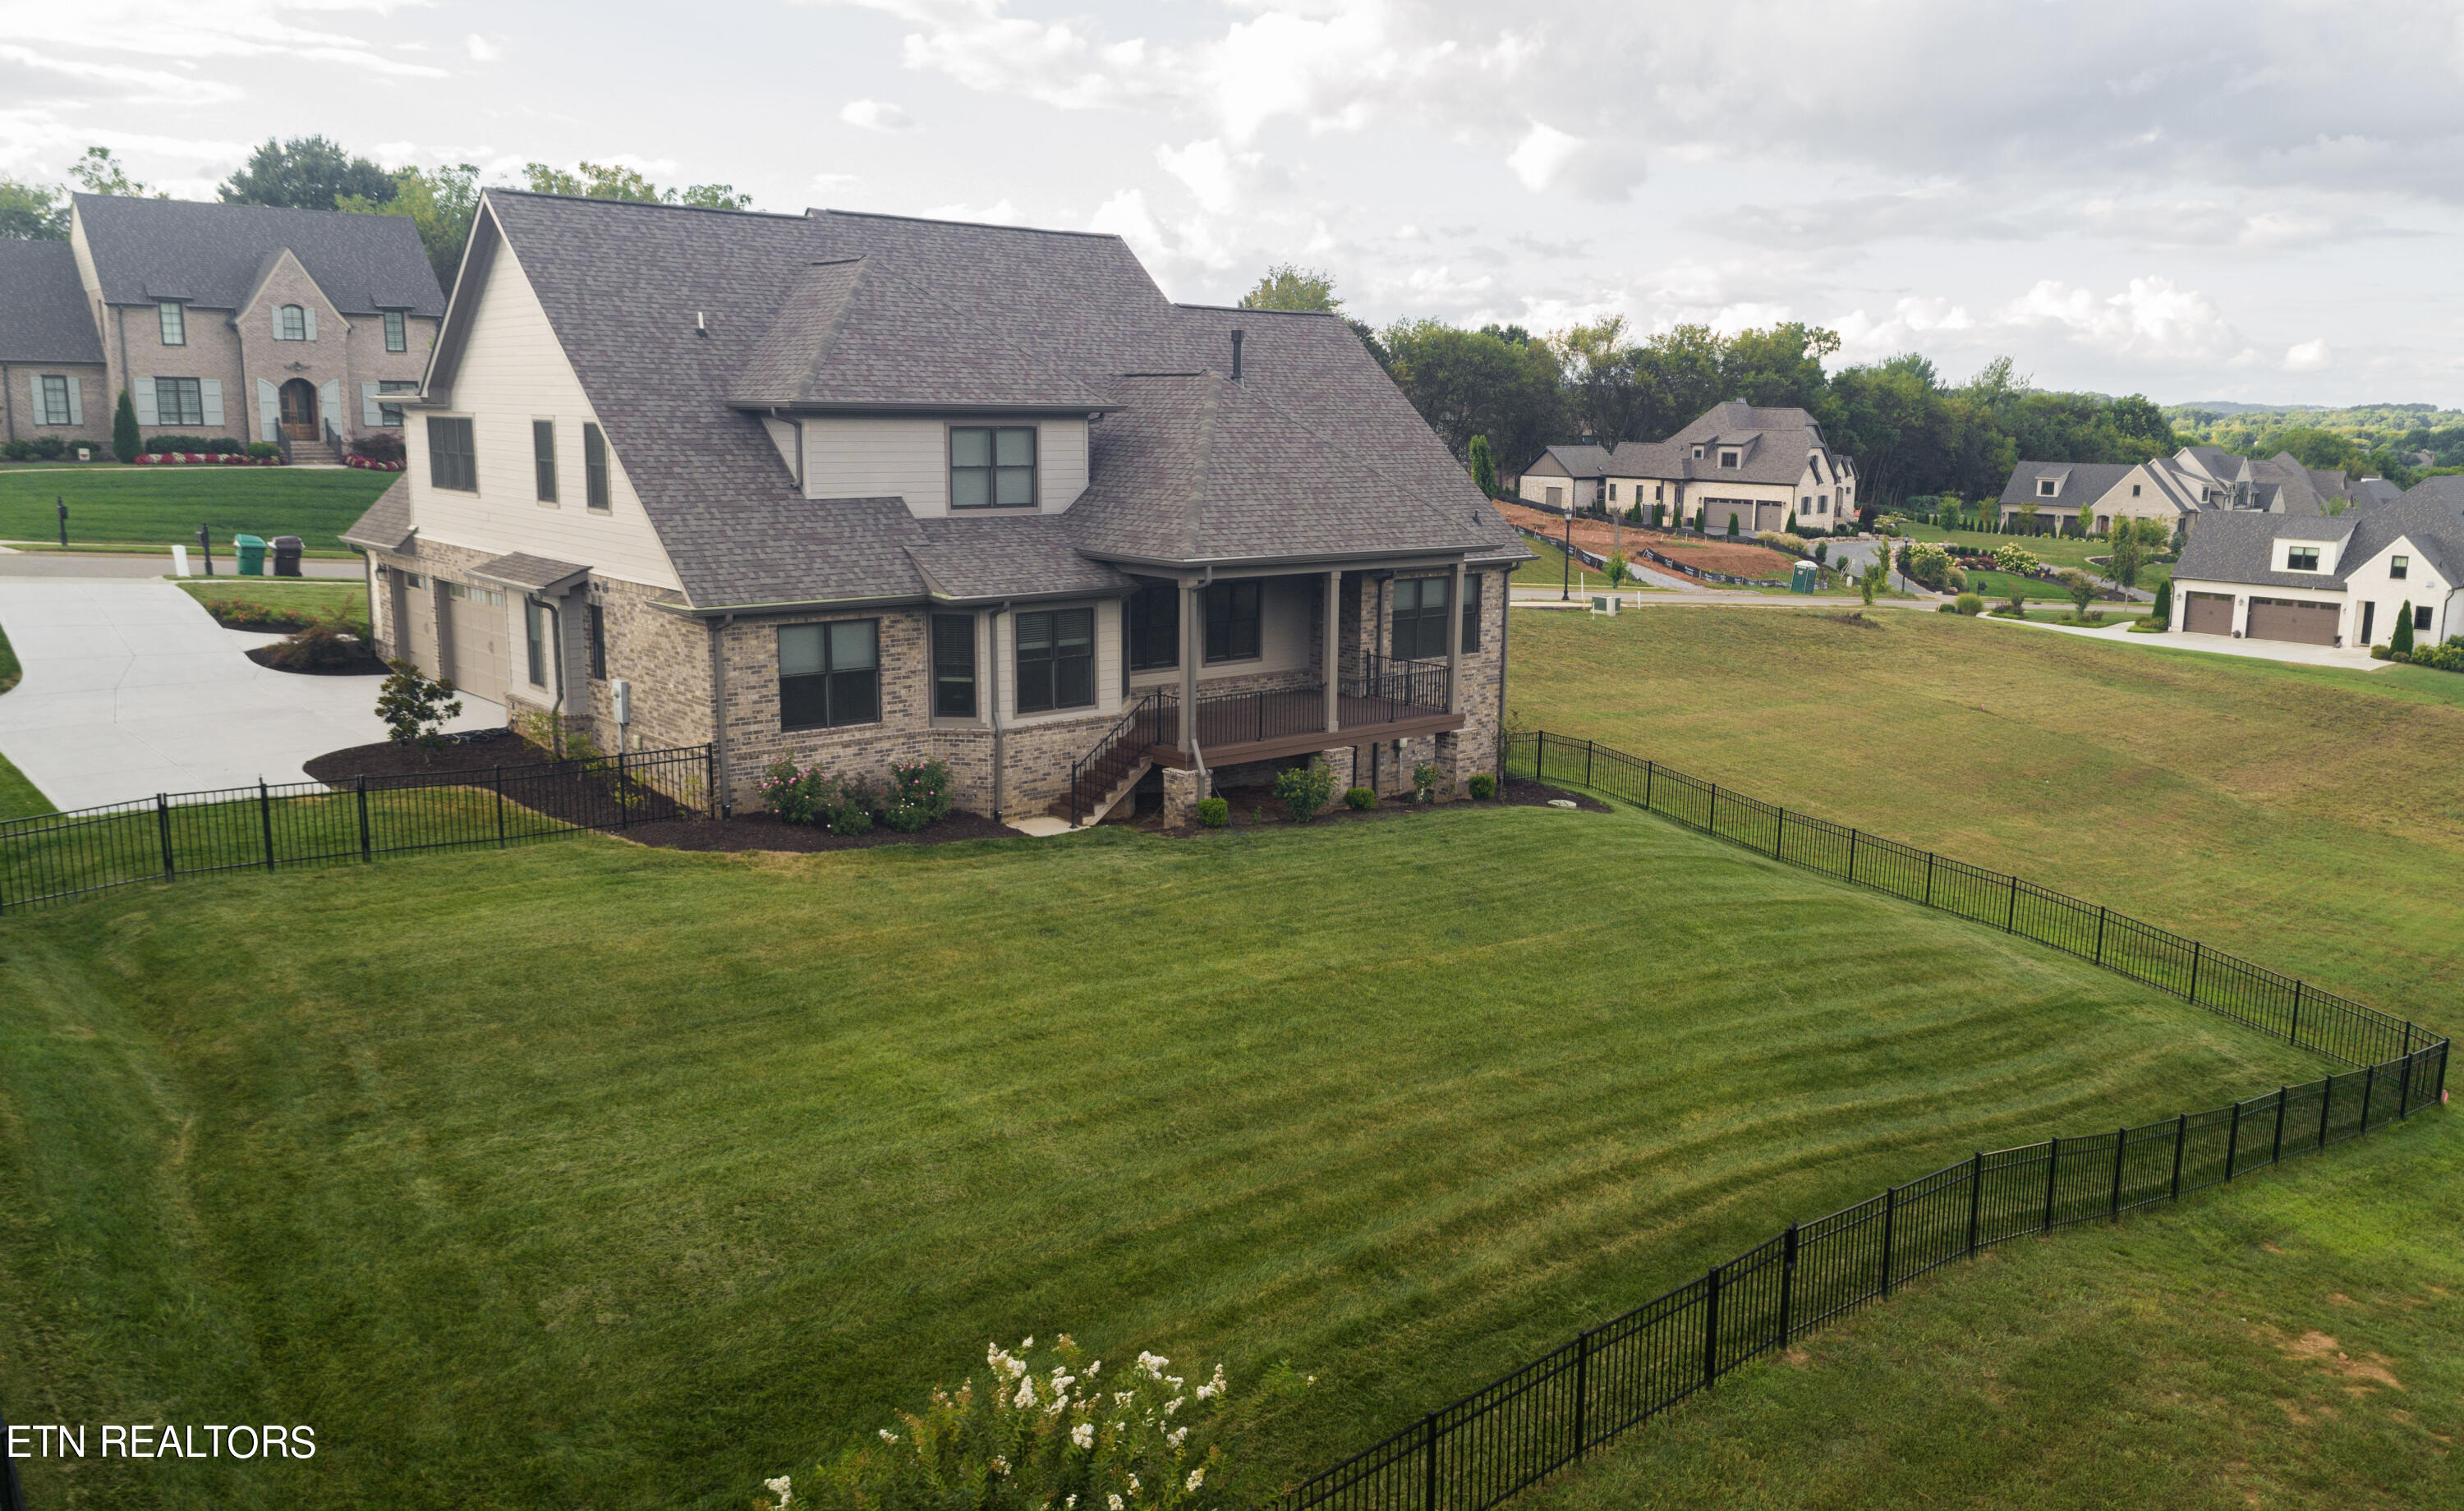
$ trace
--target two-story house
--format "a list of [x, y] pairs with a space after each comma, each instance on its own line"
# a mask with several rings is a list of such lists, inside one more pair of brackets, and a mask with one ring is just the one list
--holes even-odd
[[1588, 444], [1551, 447], [1523, 475], [1519, 496], [1541, 507], [1640, 509], [1647, 523], [1658, 508], [1661, 522], [1723, 534], [1734, 524], [1740, 534], [1787, 529], [1835, 530], [1857, 519], [1857, 472], [1852, 459], [1831, 449], [1810, 412], [1797, 407], [1758, 407], [1736, 401], [1718, 405], [1662, 442], [1626, 441], [1610, 449]]
[[2253, 512], [2307, 516], [2332, 515], [2357, 505], [2376, 505], [2396, 496], [2393, 486], [2375, 476], [2349, 481], [2340, 471], [2308, 469], [2288, 451], [2272, 458], [2245, 458], [2204, 444], [2135, 465], [2030, 461], [2016, 462], [1998, 503], [2004, 526], [2030, 519], [2037, 533], [2058, 533], [2081, 526], [2104, 533], [2115, 519], [2153, 519], [2172, 530], [2186, 529], [2201, 515], [2225, 512]]
[[1155, 768], [1177, 815], [1224, 771], [1326, 756], [1341, 779], [1398, 791], [1424, 761], [1457, 780], [1494, 768], [1504, 694], [1508, 573], [1528, 553], [1339, 318], [1173, 304], [1117, 237], [824, 211], [780, 215], [490, 191], [484, 198], [413, 419], [412, 468], [343, 537], [365, 550], [380, 646], [492, 701], [561, 712], [618, 749], [713, 744], [722, 800], [743, 803], [781, 759], [878, 779], [894, 761], [947, 760], [959, 804], [989, 814], [1100, 813]]
[[11, 244], [0, 265], [0, 361], [7, 361], [8, 436], [108, 443], [118, 394], [125, 388], [143, 432], [231, 437], [309, 448], [308, 455], [331, 461], [352, 438], [402, 427], [401, 398], [417, 388], [443, 315], [445, 301], [412, 223], [402, 217], [77, 194], [66, 243]]
[[2464, 477], [2429, 478], [2393, 501], [2328, 515], [2227, 511], [2206, 515], [2190, 536], [2173, 574], [2175, 632], [2360, 647], [2389, 642], [2401, 614], [2409, 611], [2416, 642], [2434, 643], [2464, 630], [2456, 617], [2464, 592]]

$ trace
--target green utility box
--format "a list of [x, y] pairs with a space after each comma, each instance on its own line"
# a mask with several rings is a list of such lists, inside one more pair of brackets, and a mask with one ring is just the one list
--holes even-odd
[[1795, 563], [1793, 575], [1792, 591], [1798, 594], [1813, 594], [1817, 590], [1819, 580], [1819, 569], [1815, 563], [1802, 560]]
[[261, 577], [265, 575], [267, 545], [263, 538], [248, 534], [234, 536], [232, 542], [238, 564], [238, 571], [241, 576]]

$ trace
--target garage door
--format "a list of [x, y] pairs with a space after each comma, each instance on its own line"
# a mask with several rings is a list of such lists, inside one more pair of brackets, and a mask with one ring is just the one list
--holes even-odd
[[2187, 594], [2184, 629], [2190, 632], [2230, 635], [2233, 629], [2233, 609], [2232, 596], [2192, 592]]
[[2329, 646], [2337, 643], [2341, 605], [2255, 598], [2251, 602], [2247, 633], [2250, 638]]
[[478, 698], [502, 704], [506, 697], [506, 596], [499, 590], [456, 583], [449, 587], [451, 665], [449, 672], [457, 688]]

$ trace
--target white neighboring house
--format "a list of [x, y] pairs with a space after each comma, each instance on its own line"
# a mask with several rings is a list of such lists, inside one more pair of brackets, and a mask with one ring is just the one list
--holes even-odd
[[2173, 575], [2173, 631], [2352, 647], [2389, 643], [2401, 612], [2410, 610], [2416, 643], [2434, 644], [2464, 629], [2456, 615], [2464, 609], [2464, 476], [2430, 479], [2392, 502], [2326, 517], [2228, 510], [2205, 518], [2191, 536]]
[[1605, 507], [1616, 510], [1663, 508], [1665, 522], [1724, 533], [1733, 517], [1742, 535], [1806, 525], [1828, 531], [1856, 517], [1857, 475], [1853, 460], [1830, 449], [1814, 418], [1801, 407], [1757, 407], [1736, 400], [1714, 407], [1662, 442], [1625, 441], [1612, 449], [1589, 444], [1551, 446], [1524, 472], [1519, 491], [1524, 501], [1548, 509]]
[[2054, 533], [2085, 515], [2097, 531], [2108, 530], [2114, 518], [2154, 518], [2172, 528], [2209, 513], [2252, 512], [2312, 516], [2337, 515], [2355, 505], [2375, 505], [2392, 499], [2398, 491], [2378, 477], [2348, 481], [2340, 471], [2308, 469], [2288, 451], [2272, 458], [2246, 458], [2211, 446], [2194, 446], [2141, 464], [2021, 461], [2015, 465], [1997, 504], [2005, 528], [2032, 513], [2039, 533]]
[[[1587, 442], [1550, 446], [1523, 473], [1518, 484], [1518, 496], [1531, 505], [1551, 510], [1587, 509], [1606, 501], [1604, 488], [1611, 467], [1612, 449]], [[1627, 507], [1632, 499], [1619, 500], [1618, 507]]]

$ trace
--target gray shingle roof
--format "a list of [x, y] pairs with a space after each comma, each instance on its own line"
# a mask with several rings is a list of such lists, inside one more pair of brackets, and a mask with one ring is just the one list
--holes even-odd
[[[2342, 590], [2350, 570], [2377, 558], [2399, 539], [2406, 540], [2451, 583], [2464, 577], [2464, 478], [2432, 478], [2392, 501], [2324, 517], [2232, 510], [2202, 515], [2174, 572], [2175, 578]], [[2291, 574], [2271, 571], [2272, 543], [2280, 538], [2345, 541], [2335, 573]]]
[[137, 304], [173, 296], [211, 309], [236, 309], [258, 281], [270, 255], [287, 246], [340, 311], [372, 316], [388, 307], [429, 318], [443, 314], [445, 300], [413, 224], [407, 217], [180, 201], [77, 194], [73, 203], [91, 250], [104, 300], [112, 304]]
[[87, 305], [72, 248], [67, 242], [0, 239], [0, 361], [103, 363], [104, 357], [94, 318]]
[[1564, 444], [1545, 447], [1542, 455], [1564, 469], [1568, 475], [1574, 478], [1599, 478], [1616, 471], [1616, 450], [1592, 444]]
[[397, 475], [394, 482], [385, 490], [358, 520], [341, 533], [339, 538], [348, 544], [392, 553], [401, 553], [413, 534], [407, 471]]
[[1110, 565], [1088, 558], [1077, 551], [1065, 515], [1033, 515], [972, 518], [939, 518], [917, 521], [924, 542], [907, 547], [908, 555], [923, 574], [935, 598], [956, 601], [989, 600], [1035, 596], [1111, 595], [1130, 591], [1135, 583]]
[[[1998, 502], [2015, 507], [2031, 501], [2057, 508], [2074, 508], [2096, 502], [2133, 471], [2136, 464], [2046, 462], [2022, 460], [2015, 465]], [[2049, 475], [2059, 479], [2057, 493], [2048, 498], [2037, 493], [2036, 481]]]
[[588, 565], [561, 561], [523, 553], [515, 553], [492, 558], [474, 569], [474, 576], [528, 591], [543, 591], [581, 578], [590, 570]]
[[[1145, 383], [1160, 407], [1151, 422], [1117, 414], [1094, 426], [1093, 486], [1068, 515], [1067, 537], [1085, 547], [1106, 527], [1144, 547], [1183, 539], [1194, 549], [1271, 547], [1288, 553], [1338, 523], [1354, 550], [1396, 550], [1445, 541], [1483, 559], [1518, 560], [1528, 555], [1346, 326], [1331, 318], [1172, 306], [1117, 238], [847, 214], [762, 215], [490, 190], [481, 236], [502, 227], [694, 603], [702, 607], [1025, 593], [1037, 569], [1061, 592], [1121, 585], [1110, 569], [1053, 556], [1053, 529], [1013, 516], [917, 521], [897, 498], [805, 500], [755, 416], [736, 406], [748, 383], [803, 382], [803, 402], [947, 408], [968, 403], [1098, 407], [1120, 403], [1134, 372], [1228, 366], [1230, 328], [1246, 332], [1248, 371], [1219, 436], [1281, 474], [1239, 480], [1220, 467], [1200, 493], [1173, 495], [1164, 476], [1136, 471], [1134, 442], [1161, 446], [1195, 423], [1186, 403], [1161, 403], [1169, 384]], [[1133, 521], [1134, 515], [1182, 521], [1195, 496], [1202, 530]], [[995, 540], [1019, 547], [1015, 570], [996, 561]]]

